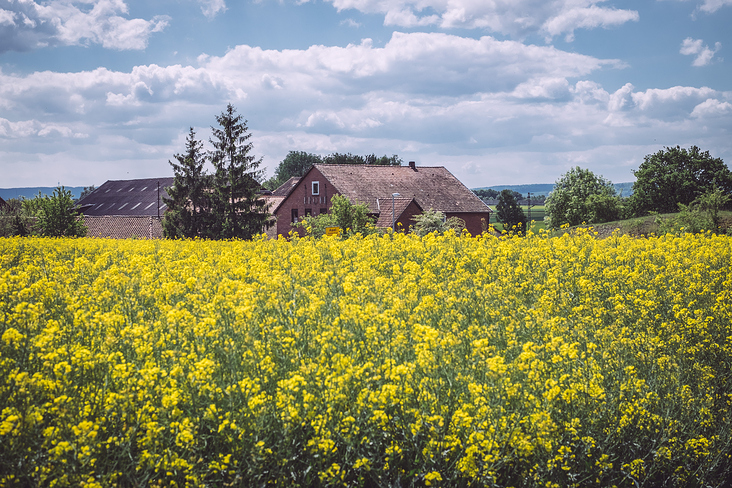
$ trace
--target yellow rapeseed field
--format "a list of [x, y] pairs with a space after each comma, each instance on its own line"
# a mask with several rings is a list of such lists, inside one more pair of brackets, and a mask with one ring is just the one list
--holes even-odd
[[337, 238], [221, 242], [14, 238], [0, 240], [0, 486], [592, 486], [717, 486], [732, 479], [732, 238], [707, 234], [636, 239], [618, 236], [598, 240], [589, 230], [563, 236], [493, 237], [380, 235], [344, 240]]

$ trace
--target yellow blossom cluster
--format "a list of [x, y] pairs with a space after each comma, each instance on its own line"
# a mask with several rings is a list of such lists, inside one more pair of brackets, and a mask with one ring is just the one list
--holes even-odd
[[600, 240], [589, 230], [557, 237], [530, 234], [525, 237], [385, 234], [344, 240], [338, 237], [218, 242], [16, 238], [0, 239], [0, 486], [718, 486], [732, 478], [732, 238], [707, 234], [636, 239], [617, 235]]

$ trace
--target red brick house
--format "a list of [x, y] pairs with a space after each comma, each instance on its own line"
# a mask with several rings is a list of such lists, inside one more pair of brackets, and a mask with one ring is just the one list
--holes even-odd
[[376, 227], [392, 227], [392, 206], [397, 228], [407, 229], [414, 224], [413, 217], [429, 209], [443, 212], [447, 218], [456, 217], [463, 219], [469, 232], [475, 236], [487, 229], [491, 210], [476, 196], [444, 167], [418, 167], [411, 161], [408, 166], [344, 165], [315, 164], [298, 182], [289, 181], [286, 195], [273, 211], [276, 218], [276, 234], [286, 236], [294, 229], [293, 224], [303, 217], [329, 212], [332, 196], [336, 194], [348, 197], [352, 202], [365, 204], [369, 207], [371, 215], [376, 217]]

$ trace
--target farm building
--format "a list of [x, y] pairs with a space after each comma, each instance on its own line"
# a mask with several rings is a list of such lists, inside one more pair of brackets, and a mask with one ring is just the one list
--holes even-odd
[[[76, 203], [84, 215], [88, 231], [87, 235], [91, 237], [126, 238], [146, 238], [150, 239], [163, 237], [162, 220], [167, 207], [163, 199], [168, 198], [167, 189], [174, 184], [174, 177], [125, 180], [109, 180]], [[283, 201], [285, 196], [263, 194], [262, 197], [269, 206], [270, 211]], [[265, 231], [271, 237], [276, 237], [274, 226]]]
[[163, 199], [168, 197], [166, 189], [173, 185], [173, 177], [125, 180], [109, 180], [76, 203], [84, 215], [89, 237], [133, 238], [162, 238], [161, 219], [166, 208]]
[[276, 234], [288, 235], [298, 220], [305, 216], [326, 213], [330, 210], [332, 196], [338, 194], [349, 198], [352, 202], [366, 204], [376, 220], [377, 227], [392, 227], [392, 217], [397, 227], [407, 229], [414, 224], [413, 217], [429, 209], [443, 212], [447, 218], [458, 217], [465, 221], [467, 230], [475, 236], [486, 230], [491, 209], [444, 167], [422, 167], [410, 162], [408, 166], [342, 165], [315, 164], [299, 181], [290, 180], [277, 190], [275, 195], [285, 187], [286, 196], [273, 212], [276, 218]]

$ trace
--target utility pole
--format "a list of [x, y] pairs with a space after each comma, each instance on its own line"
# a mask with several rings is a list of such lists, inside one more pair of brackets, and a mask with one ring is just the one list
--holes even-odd
[[160, 189], [159, 180], [157, 183], [157, 219], [160, 220]]

